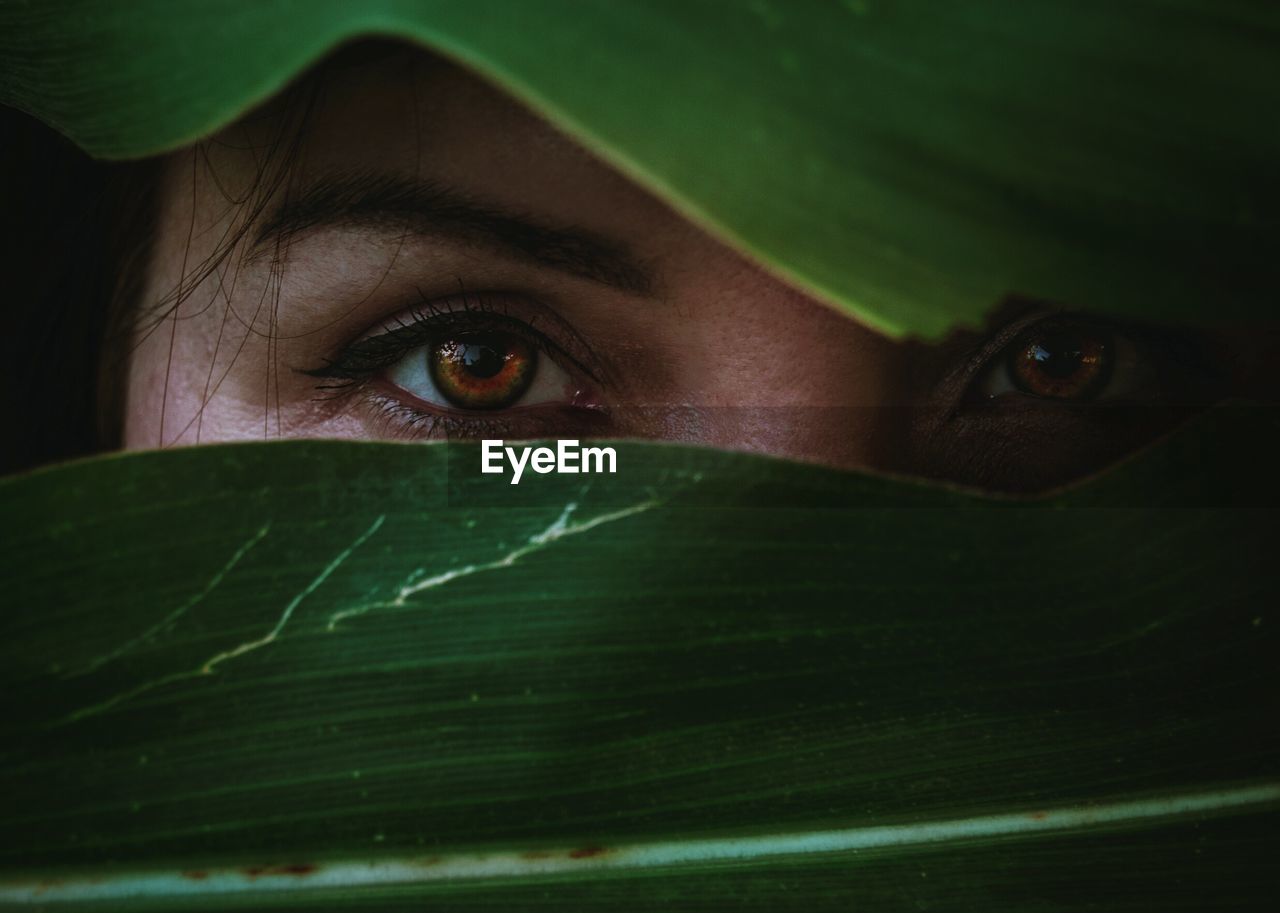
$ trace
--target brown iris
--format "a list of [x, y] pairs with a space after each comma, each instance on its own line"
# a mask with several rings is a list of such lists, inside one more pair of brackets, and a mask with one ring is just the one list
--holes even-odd
[[537, 351], [521, 338], [510, 333], [483, 331], [458, 334], [431, 347], [428, 356], [429, 372], [438, 390], [450, 404], [462, 409], [489, 410], [505, 408], [515, 403], [528, 389], [533, 379], [537, 362]]
[[1062, 400], [1085, 400], [1099, 393], [1110, 378], [1114, 350], [1103, 334], [1084, 328], [1041, 329], [1025, 337], [1010, 350], [1008, 366], [1011, 379], [1021, 392], [1041, 397]]

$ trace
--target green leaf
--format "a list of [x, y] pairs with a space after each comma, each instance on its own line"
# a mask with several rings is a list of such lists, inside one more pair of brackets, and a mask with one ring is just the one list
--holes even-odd
[[1008, 293], [1019, 293], [1127, 317], [1181, 320], [1269, 315], [1280, 278], [1275, 251], [1280, 121], [1273, 113], [1280, 76], [1280, 5], [1262, 0], [1082, 3], [1077, 0], [842, 0], [651, 0], [633, 5], [606, 0], [274, 0], [113, 0], [0, 1], [0, 101], [34, 112], [97, 156], [128, 157], [157, 153], [204, 137], [267, 97], [337, 44], [357, 36], [394, 36], [423, 44], [470, 66], [542, 112], [677, 208], [798, 285], [887, 333], [937, 336], [956, 324], [973, 325]]
[[1042, 501], [1001, 499], [744, 455], [660, 445], [618, 444], [618, 475], [526, 477], [518, 488], [479, 472], [476, 446], [282, 442], [103, 457], [0, 482], [0, 559], [6, 594], [0, 636], [0, 903], [80, 901], [135, 908], [305, 906], [649, 909], [671, 902], [683, 909], [1268, 909], [1279, 885], [1271, 856], [1280, 800], [1274, 530], [1279, 491], [1272, 464], [1275, 411], [1223, 410], [1117, 471]]

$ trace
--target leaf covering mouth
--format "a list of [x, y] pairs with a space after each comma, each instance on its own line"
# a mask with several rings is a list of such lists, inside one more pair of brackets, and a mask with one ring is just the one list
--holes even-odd
[[120, 455], [57, 467], [0, 482], [0, 553], [10, 610], [0, 615], [0, 793], [0, 899], [7, 903], [230, 906], [298, 901], [377, 906], [429, 900], [522, 905], [534, 898], [575, 910], [675, 902], [712, 909], [747, 898], [766, 909], [847, 909], [849, 902], [1062, 909], [1124, 896], [1161, 907], [1265, 908], [1276, 882], [1266, 859], [1280, 798], [1274, 572], [1269, 530], [1278, 500], [1274, 477], [1240, 466], [1274, 415], [1221, 409], [1133, 462], [1081, 486], [1031, 504], [739, 454], [664, 445], [618, 444], [627, 477], [545, 476], [513, 506], [507, 485], [479, 473], [476, 447], [286, 442]]

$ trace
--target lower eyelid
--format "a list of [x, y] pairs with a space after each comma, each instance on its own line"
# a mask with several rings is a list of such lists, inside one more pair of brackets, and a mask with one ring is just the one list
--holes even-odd
[[521, 407], [493, 413], [469, 413], [441, 410], [427, 403], [419, 405], [408, 403], [382, 385], [370, 384], [363, 394], [364, 403], [377, 427], [373, 437], [402, 437], [407, 434], [422, 439], [470, 439], [482, 437], [519, 438], [547, 438], [567, 436], [595, 437], [608, 436], [612, 418], [607, 410], [566, 404]]
[[370, 387], [365, 394], [365, 405], [370, 411], [370, 418], [375, 425], [373, 438], [397, 437], [427, 440], [439, 438], [447, 439], [454, 436], [485, 436], [508, 437], [510, 428], [500, 417], [467, 421], [468, 434], [454, 435], [460, 429], [456, 418], [430, 409], [416, 407], [376, 387]]

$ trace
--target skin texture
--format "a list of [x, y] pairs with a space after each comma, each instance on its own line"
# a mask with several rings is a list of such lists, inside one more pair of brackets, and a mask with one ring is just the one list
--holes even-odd
[[[628, 437], [657, 438], [771, 453], [846, 467], [874, 468], [1008, 490], [1044, 489], [1099, 467], [1157, 435], [1200, 404], [1201, 394], [1152, 365], [1151, 347], [1121, 339], [1126, 377], [1140, 377], [1142, 421], [1123, 409], [988, 391], [1009, 322], [1063, 310], [1013, 291], [988, 328], [932, 345], [889, 340], [799, 293], [709, 236], [505, 96], [463, 71], [417, 52], [368, 48], [340, 56], [297, 90], [164, 164], [160, 219], [143, 298], [133, 321], [125, 403], [124, 446], [144, 449], [263, 438]], [[412, 321], [422, 311], [499, 313], [540, 330], [575, 357], [559, 369], [544, 355], [538, 363], [559, 400], [480, 414], [434, 407], [379, 376], [343, 385], [303, 373], [321, 369], [354, 341]], [[470, 237], [357, 219], [303, 228], [256, 246], [253, 240], [278, 207], [335, 176], [416, 181], [540, 225], [583, 233], [634, 265], [645, 281], [626, 288]]]

